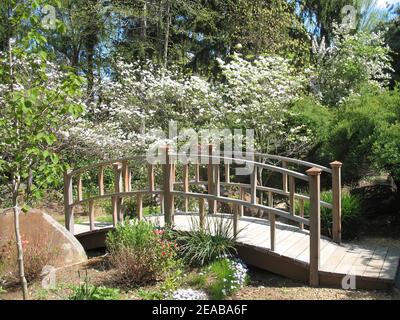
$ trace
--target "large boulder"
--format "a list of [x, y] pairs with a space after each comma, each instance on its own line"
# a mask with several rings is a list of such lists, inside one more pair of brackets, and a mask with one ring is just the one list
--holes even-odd
[[[26, 245], [33, 246], [45, 246], [53, 250], [58, 253], [51, 256], [52, 261], [46, 263], [55, 267], [61, 267], [81, 263], [87, 261], [87, 256], [84, 249], [77, 239], [67, 230], [50, 216], [42, 211], [37, 210], [33, 210], [25, 214], [20, 214], [20, 225], [21, 235]], [[12, 212], [8, 211], [7, 213], [0, 215], [0, 248], [7, 243], [15, 240], [14, 221], [14, 216]]]

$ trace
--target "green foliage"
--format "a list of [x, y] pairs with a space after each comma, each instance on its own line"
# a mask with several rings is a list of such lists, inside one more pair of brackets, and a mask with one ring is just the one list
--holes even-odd
[[346, 181], [357, 180], [374, 168], [381, 170], [389, 170], [396, 176], [396, 147], [395, 142], [391, 145], [384, 142], [396, 135], [396, 124], [400, 116], [400, 93], [398, 89], [391, 91], [374, 89], [368, 86], [362, 90], [361, 95], [356, 95], [347, 100], [345, 104], [336, 112], [335, 120], [330, 128], [330, 137], [324, 147], [324, 152], [332, 159], [337, 159], [343, 162], [343, 176]]
[[290, 110], [291, 112], [291, 119], [289, 122], [291, 127], [302, 126], [311, 131], [312, 135], [311, 143], [317, 145], [325, 141], [329, 134], [329, 127], [333, 119], [333, 114], [328, 108], [324, 106], [311, 96], [305, 96], [295, 102]]
[[372, 148], [373, 154], [373, 158], [375, 159], [377, 167], [381, 169], [387, 170], [391, 175], [395, 181], [397, 186], [400, 187], [400, 123], [398, 120], [397, 122], [388, 126], [386, 125], [381, 125], [377, 130], [376, 139], [374, 143]]
[[234, 246], [235, 242], [232, 233], [233, 228], [231, 220], [217, 219], [219, 218], [211, 219], [213, 218], [207, 220], [206, 228], [202, 230], [198, 227], [197, 222], [193, 221], [190, 231], [175, 231], [171, 234], [178, 244], [178, 253], [185, 263], [192, 266], [203, 266], [210, 263], [221, 256], [228, 255], [232, 255], [236, 250]]
[[109, 255], [109, 260], [111, 264], [116, 270], [116, 276], [117, 280], [123, 281], [124, 285], [138, 285], [158, 280], [165, 279], [171, 272], [179, 267], [180, 261], [176, 259], [175, 243], [164, 238], [164, 231], [155, 229], [154, 225], [149, 222], [136, 220], [132, 221], [127, 220], [124, 225], [119, 225], [112, 231], [107, 234], [106, 245]]
[[[359, 232], [362, 225], [365, 221], [362, 219], [361, 202], [360, 198], [356, 196], [350, 194], [350, 192], [345, 189], [342, 192], [342, 199], [341, 197], [342, 205], [342, 237], [345, 239], [350, 239], [359, 236]], [[321, 233], [328, 237], [332, 237], [332, 210], [321, 206]], [[326, 191], [321, 193], [321, 201], [332, 203], [332, 191]], [[309, 218], [309, 202], [305, 202], [304, 205], [305, 216]], [[296, 210], [300, 210], [297, 207]]]
[[226, 259], [219, 259], [210, 264], [204, 271], [205, 274], [209, 279], [205, 286], [205, 290], [207, 291], [209, 295], [212, 300], [221, 300], [228, 296], [233, 294], [248, 283], [249, 279], [247, 273], [247, 271], [242, 263], [232, 260], [224, 258]]

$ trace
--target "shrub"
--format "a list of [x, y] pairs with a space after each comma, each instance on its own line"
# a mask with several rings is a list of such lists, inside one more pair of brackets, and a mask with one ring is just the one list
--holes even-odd
[[[48, 234], [44, 234], [34, 239], [26, 239], [22, 238], [22, 242], [24, 255], [24, 266], [25, 276], [28, 282], [31, 282], [39, 278], [40, 274], [45, 266], [56, 260], [60, 252], [53, 247]], [[8, 285], [13, 285], [19, 282], [17, 259], [17, 247], [16, 242], [10, 240], [2, 245], [0, 248], [0, 282], [3, 282]]]
[[178, 253], [185, 263], [192, 266], [203, 266], [212, 262], [220, 256], [226, 255], [230, 255], [236, 251], [235, 246], [235, 241], [232, 233], [233, 227], [231, 221], [217, 218], [207, 220], [206, 227], [202, 231], [193, 220], [190, 231], [176, 231], [172, 234], [178, 245]]
[[176, 267], [179, 262], [175, 260], [176, 258], [175, 243], [164, 238], [162, 230], [157, 230], [150, 222], [134, 220], [130, 222], [128, 221], [123, 225], [119, 225], [107, 235], [106, 244], [109, 255], [109, 260], [112, 266], [115, 268], [117, 280], [123, 281], [127, 285], [139, 285], [165, 278], [168, 273]]
[[[361, 201], [359, 197], [351, 194], [345, 189], [342, 192], [342, 214], [341, 218], [342, 222], [342, 238], [347, 239], [355, 238], [358, 234], [360, 230], [362, 224], [361, 209]], [[326, 236], [331, 237], [332, 235], [332, 210], [321, 206], [321, 233]], [[332, 191], [326, 191], [321, 193], [321, 200], [332, 204]], [[304, 212], [306, 217], [309, 217], [309, 209], [310, 205], [309, 202], [304, 202]]]
[[[330, 159], [336, 159], [343, 162], [343, 176], [345, 180], [349, 182], [360, 178], [374, 169], [395, 171], [393, 169], [397, 166], [396, 161], [397, 150], [396, 145], [392, 140], [396, 138], [396, 124], [400, 116], [400, 93], [399, 89], [391, 91], [387, 90], [377, 90], [368, 86], [365, 87], [360, 95], [355, 95], [348, 99], [338, 110], [334, 124], [330, 129], [330, 137], [324, 147], [324, 151]], [[384, 129], [390, 127], [390, 132]]]
[[381, 168], [386, 170], [390, 173], [394, 180], [399, 190], [400, 190], [400, 122], [389, 126], [385, 125], [380, 127], [377, 131], [377, 135], [373, 147], [373, 156], [376, 162], [378, 168]]

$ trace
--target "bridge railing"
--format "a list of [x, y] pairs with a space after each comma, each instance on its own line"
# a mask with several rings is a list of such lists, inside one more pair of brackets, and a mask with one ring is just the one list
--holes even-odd
[[[188, 163], [178, 160], [185, 155], [173, 153], [170, 149], [166, 148], [165, 153], [165, 163], [161, 165], [161, 177], [156, 177], [156, 165], [149, 164], [144, 156], [108, 161], [78, 169], [65, 172], [64, 177], [64, 189], [65, 223], [68, 230], [74, 233], [74, 207], [88, 203], [90, 231], [95, 230], [95, 202], [111, 198], [113, 226], [124, 220], [123, 199], [129, 197], [136, 197], [136, 212], [138, 220], [143, 218], [143, 197], [147, 195], [158, 195], [161, 211], [164, 215], [166, 224], [173, 224], [175, 211], [175, 198], [179, 197], [183, 198], [183, 208], [185, 212], [189, 212], [189, 199], [197, 199], [198, 203], [200, 227], [204, 227], [206, 214], [217, 214], [219, 202], [233, 205], [233, 233], [237, 235], [240, 219], [244, 213], [244, 208], [267, 213], [270, 226], [270, 249], [275, 252], [276, 246], [276, 223], [277, 217], [287, 219], [302, 229], [307, 226], [309, 230], [310, 240], [310, 284], [318, 286], [318, 272], [320, 260], [320, 206], [332, 209], [333, 240], [340, 243], [341, 225], [341, 195], [341, 179], [340, 175], [341, 163], [337, 162], [331, 162], [331, 169], [305, 161], [272, 155], [254, 154], [254, 160], [240, 159], [240, 163], [248, 165], [253, 168], [250, 174], [250, 183], [231, 182], [231, 163], [239, 159], [235, 157], [214, 156], [210, 145], [207, 155], [208, 163]], [[84, 198], [82, 178], [85, 173], [93, 170], [97, 171], [98, 194]], [[131, 164], [144, 166], [147, 174], [147, 187], [132, 191], [132, 173]], [[263, 186], [257, 174], [262, 170], [268, 170], [282, 175], [282, 189]], [[320, 200], [320, 179], [321, 173], [326, 173], [332, 176], [332, 184], [333, 200], [331, 204]], [[114, 190], [105, 190], [104, 173], [106, 168], [112, 168], [114, 184]], [[286, 210], [275, 207], [274, 195], [288, 197], [289, 206]], [[239, 199], [221, 195], [221, 186], [228, 188], [239, 188]], [[308, 184], [308, 195], [296, 191], [296, 180], [301, 180]], [[182, 162], [182, 181], [176, 181], [176, 173], [178, 162]], [[307, 169], [305, 173], [299, 172], [288, 167], [293, 164], [303, 166]], [[309, 218], [304, 217], [304, 201], [310, 202]], [[194, 186], [205, 186], [208, 193], [193, 192]], [[200, 167], [206, 167], [207, 173], [207, 180], [201, 179]], [[280, 162], [280, 166], [265, 163], [266, 158]], [[246, 190], [250, 195], [250, 201], [245, 200]], [[262, 200], [264, 192], [268, 194], [267, 201]], [[221, 166], [224, 166], [224, 176], [221, 175]], [[299, 201], [298, 212], [296, 212], [296, 201]], [[73, 193], [74, 185], [76, 190], [74, 198]], [[208, 201], [208, 213], [205, 205]]]

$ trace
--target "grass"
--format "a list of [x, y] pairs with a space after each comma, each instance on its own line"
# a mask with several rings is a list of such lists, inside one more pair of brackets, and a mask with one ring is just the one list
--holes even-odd
[[235, 245], [235, 240], [231, 231], [233, 228], [231, 220], [217, 219], [210, 219], [206, 219], [208, 220], [204, 229], [199, 228], [197, 221], [193, 220], [191, 221], [191, 231], [174, 231], [171, 233], [173, 238], [178, 244], [178, 254], [188, 266], [203, 266], [208, 264], [222, 256], [231, 255], [236, 252]]

